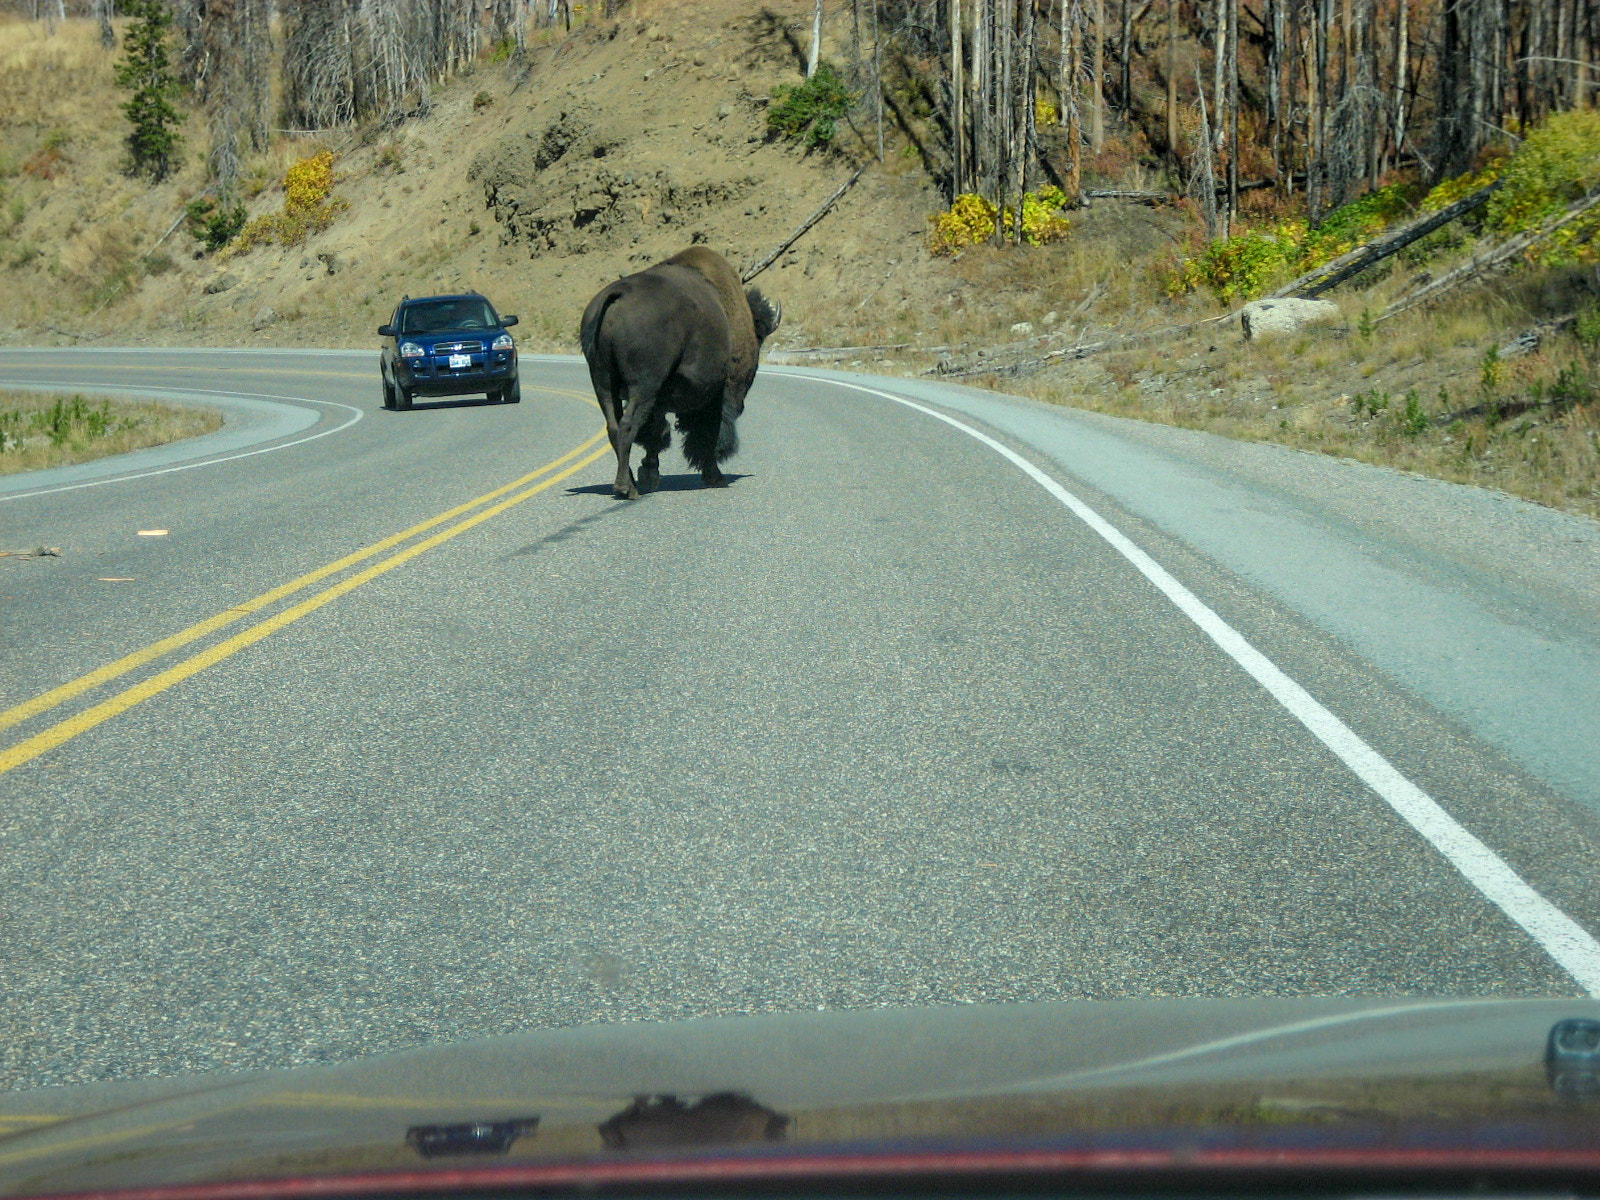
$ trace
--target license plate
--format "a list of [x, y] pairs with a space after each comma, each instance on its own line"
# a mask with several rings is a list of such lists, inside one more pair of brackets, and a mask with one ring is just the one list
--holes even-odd
[[451, 354], [449, 357], [449, 368], [452, 370], [460, 370], [469, 368], [471, 365], [471, 359], [470, 355], [464, 354]]

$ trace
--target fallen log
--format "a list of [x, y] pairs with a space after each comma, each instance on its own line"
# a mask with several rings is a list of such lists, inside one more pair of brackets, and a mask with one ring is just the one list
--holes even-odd
[[[1231, 312], [1219, 316], [1171, 326], [1164, 326], [1054, 350], [1044, 354], [1007, 362], [998, 358], [987, 361], [942, 362], [922, 374], [946, 377], [961, 377], [986, 374], [1015, 375], [1056, 362], [1073, 361], [1147, 341], [1178, 335], [1206, 326], [1235, 320], [1239, 313]], [[1022, 341], [980, 353], [998, 355], [1008, 348], [1019, 349], [1029, 344]]]
[[1436, 213], [1418, 218], [1316, 268], [1271, 293], [1265, 299], [1294, 297], [1306, 299], [1313, 298], [1368, 269], [1437, 229], [1482, 206], [1502, 184], [1497, 180]]
[[1566, 212], [1532, 231], [1513, 237], [1470, 259], [1437, 280], [1433, 280], [1392, 302], [1375, 320], [1384, 321], [1500, 267], [1539, 241], [1551, 235], [1600, 203], [1600, 190], [1596, 190], [1567, 208]]
[[782, 358], [797, 357], [830, 358], [840, 359], [862, 354], [876, 354], [905, 351], [930, 354], [947, 352], [952, 348], [948, 345], [923, 346], [917, 343], [893, 343], [895, 344], [774, 349], [768, 355], [775, 361]]
[[[1181, 193], [1163, 191], [1124, 189], [1085, 189], [1078, 194], [1084, 200], [1106, 199], [1134, 201], [1147, 204], [1175, 203], [1183, 197]], [[1242, 183], [1237, 187], [1240, 192], [1263, 189], [1274, 186], [1276, 181], [1272, 179], [1262, 179]], [[1215, 190], [1219, 197], [1228, 193], [1227, 185], [1220, 185]]]
[[1573, 312], [1532, 327], [1498, 349], [1498, 357], [1502, 360], [1536, 352], [1548, 337], [1561, 332], [1575, 325], [1580, 314]]

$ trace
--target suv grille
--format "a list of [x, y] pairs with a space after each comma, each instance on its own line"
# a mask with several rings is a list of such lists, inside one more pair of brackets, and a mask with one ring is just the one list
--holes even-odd
[[438, 354], [459, 353], [475, 353], [484, 351], [484, 344], [480, 341], [458, 341], [454, 342], [442, 342], [435, 345], [434, 352]]

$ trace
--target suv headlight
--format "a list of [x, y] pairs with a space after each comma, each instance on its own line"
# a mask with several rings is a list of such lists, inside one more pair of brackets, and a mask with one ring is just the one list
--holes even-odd
[[422, 357], [425, 352], [422, 346], [416, 343], [407, 341], [400, 344], [399, 351], [400, 355], [405, 358]]
[[507, 351], [513, 348], [514, 342], [512, 336], [507, 333], [502, 333], [492, 342], [491, 349], [495, 351]]

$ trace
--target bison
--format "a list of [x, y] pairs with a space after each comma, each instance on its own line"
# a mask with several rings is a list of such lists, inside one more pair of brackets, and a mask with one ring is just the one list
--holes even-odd
[[[618, 465], [614, 488], [617, 498], [634, 499], [659, 485], [659, 454], [669, 443], [667, 413], [674, 413], [688, 463], [699, 470], [707, 488], [727, 485], [718, 464], [737, 451], [736, 421], [755, 375], [761, 343], [778, 327], [782, 310], [754, 289], [746, 291], [738, 275], [722, 256], [702, 246], [692, 246], [662, 262], [605, 286], [588, 304], [580, 326], [580, 341]], [[629, 464], [635, 441], [646, 450], [636, 483]]]

